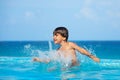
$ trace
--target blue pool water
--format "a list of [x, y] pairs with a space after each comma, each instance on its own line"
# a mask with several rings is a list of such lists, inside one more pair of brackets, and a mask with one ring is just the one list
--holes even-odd
[[49, 41], [1, 41], [0, 44], [0, 80], [42, 80], [110, 80], [108, 79], [115, 80], [119, 80], [120, 78], [120, 41], [72, 41], [74, 42], [80, 46], [86, 49], [90, 52], [95, 55], [101, 59], [101, 61], [100, 63], [96, 63], [87, 57], [83, 55], [82, 55], [77, 52], [78, 60], [80, 61], [80, 65], [70, 68], [63, 69], [61, 64], [54, 61], [50, 63], [46, 64], [47, 63], [42, 63], [34, 62], [32, 61], [33, 57], [42, 55], [43, 59], [44, 58], [44, 54], [49, 54], [54, 53], [54, 49], [55, 51], [59, 46], [60, 45], [55, 45], [53, 42]]

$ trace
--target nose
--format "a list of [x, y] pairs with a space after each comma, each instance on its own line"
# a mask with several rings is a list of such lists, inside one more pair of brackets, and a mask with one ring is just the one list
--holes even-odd
[[53, 36], [53, 41], [55, 38], [55, 36]]

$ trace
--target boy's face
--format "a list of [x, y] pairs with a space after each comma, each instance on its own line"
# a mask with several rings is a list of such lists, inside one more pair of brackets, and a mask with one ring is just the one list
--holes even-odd
[[60, 35], [62, 34], [57, 33], [53, 35], [53, 40], [55, 44], [60, 44], [63, 40], [64, 42], [66, 38], [62, 36]]

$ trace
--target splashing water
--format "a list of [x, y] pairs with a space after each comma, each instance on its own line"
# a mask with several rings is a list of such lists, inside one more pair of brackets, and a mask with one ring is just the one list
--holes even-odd
[[50, 41], [48, 41], [49, 47], [49, 51], [52, 51], [52, 42]]
[[[86, 56], [81, 54], [78, 52], [76, 52], [77, 58], [80, 62], [80, 65], [70, 68], [64, 69], [66, 70], [61, 70], [61, 68], [68, 67], [66, 66], [70, 64], [70, 57], [66, 58], [64, 58], [64, 56], [59, 57], [58, 52], [52, 49], [55, 48], [51, 41], [47, 41], [45, 42], [19, 42], [1, 43], [0, 46], [0, 80], [23, 80], [21, 79], [28, 80], [51, 80], [69, 80], [67, 79], [74, 80], [95, 80], [93, 79], [100, 80], [110, 80], [108, 79], [115, 80], [119, 80], [120, 78], [120, 57], [119, 59], [120, 46], [118, 42], [113, 43], [102, 44], [100, 43], [101, 42], [97, 43], [102, 46], [94, 46], [98, 44], [96, 43], [97, 42], [91, 44], [89, 43], [92, 46], [81, 45], [86, 49], [93, 54], [101, 57], [101, 59], [100, 63], [96, 63]], [[49, 58], [53, 61], [47, 64], [45, 63], [33, 62], [32, 60], [33, 57], [39, 57], [44, 59]], [[79, 41], [78, 44], [80, 43]]]

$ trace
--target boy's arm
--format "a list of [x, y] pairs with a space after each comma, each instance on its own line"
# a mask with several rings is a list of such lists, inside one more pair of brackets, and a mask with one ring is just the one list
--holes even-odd
[[50, 61], [50, 59], [45, 59], [43, 60], [37, 57], [36, 57], [32, 59], [34, 60], [32, 61], [42, 62], [49, 63]]
[[86, 50], [80, 47], [74, 43], [71, 43], [72, 47], [76, 50], [85, 55], [97, 62], [100, 62], [100, 59], [96, 57], [90, 53]]

